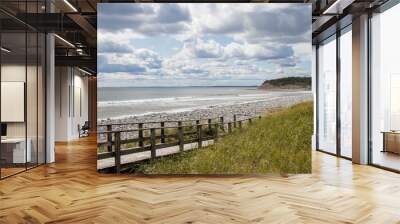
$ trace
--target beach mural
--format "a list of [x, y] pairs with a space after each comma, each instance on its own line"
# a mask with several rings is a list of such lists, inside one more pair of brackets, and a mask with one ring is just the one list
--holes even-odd
[[103, 3], [98, 5], [98, 134], [97, 164], [99, 172], [143, 174], [263, 174], [267, 173], [290, 174], [311, 172], [311, 136], [313, 132], [313, 109], [311, 87], [311, 4], [239, 3], [235, 4], [215, 3]]

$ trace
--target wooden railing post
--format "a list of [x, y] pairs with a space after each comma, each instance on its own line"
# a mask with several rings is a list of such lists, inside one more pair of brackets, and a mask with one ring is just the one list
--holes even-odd
[[228, 125], [228, 133], [232, 133], [232, 122], [229, 122]]
[[184, 145], [183, 130], [182, 123], [180, 120], [178, 123], [178, 136], [179, 146], [179, 150], [182, 151], [184, 150]]
[[238, 127], [237, 126], [236, 121], [237, 123], [237, 118], [236, 113], [233, 118], [234, 122], [233, 120], [234, 124], [234, 128]]
[[162, 121], [160, 125], [161, 127], [161, 143], [165, 143], [165, 123], [163, 122]]
[[216, 143], [218, 140], [218, 132], [219, 126], [218, 128], [218, 123], [215, 123], [215, 127], [214, 140]]
[[112, 152], [112, 132], [111, 134], [112, 129], [112, 125], [110, 124], [108, 125], [107, 126], [107, 131], [110, 133], [107, 133], [107, 137], [108, 147], [107, 145], [108, 152]]
[[151, 157], [152, 159], [156, 158], [156, 147], [155, 149], [156, 143], [155, 128], [151, 128], [150, 132], [151, 136], [150, 134], [151, 151]]
[[213, 120], [209, 119], [208, 120], [208, 127], [210, 132], [212, 130], [211, 121]]
[[249, 120], [249, 124], [252, 124], [252, 118], [247, 119]]
[[198, 143], [198, 148], [201, 148], [202, 146], [202, 125], [199, 123], [197, 123], [197, 127]]
[[221, 117], [220, 118], [221, 127], [222, 131], [225, 131], [224, 118], [223, 116]]
[[242, 129], [242, 120], [239, 120], [239, 129]]
[[116, 171], [118, 174], [120, 173], [121, 163], [120, 140], [120, 132], [115, 132], [114, 136], [115, 140], [115, 163]]
[[139, 144], [139, 147], [143, 147], [143, 123], [139, 123], [138, 125], [139, 131], [138, 135], [139, 141], [138, 140]]

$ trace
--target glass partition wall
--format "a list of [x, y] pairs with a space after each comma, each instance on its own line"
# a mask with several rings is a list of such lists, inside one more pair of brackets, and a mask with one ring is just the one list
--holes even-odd
[[339, 58], [340, 70], [340, 108], [339, 106], [340, 114], [340, 155], [344, 157], [351, 158], [352, 156], [352, 95], [352, 38], [351, 25], [350, 25], [341, 31], [340, 40]]
[[318, 44], [317, 55], [317, 95], [318, 101], [317, 112], [317, 150], [340, 156], [349, 159], [352, 157], [352, 74], [352, 43], [351, 24], [330, 37]]
[[[0, 148], [0, 177], [1, 179], [39, 165], [45, 163], [45, 40], [45, 35], [31, 28], [25, 24], [16, 21], [7, 15], [0, 13], [0, 45], [1, 49], [0, 66], [1, 95], [0, 100], [1, 141]], [[25, 8], [25, 12], [32, 12], [39, 9], [30, 3], [24, 6], [25, 3], [20, 2], [18, 7]], [[12, 26], [8, 26], [11, 21]]]
[[381, 13], [373, 15], [371, 19], [371, 53], [372, 63], [370, 93], [370, 123], [370, 136], [372, 143], [370, 151], [370, 163], [382, 167], [398, 171], [400, 171], [400, 65], [398, 56], [400, 51], [400, 34], [397, 27], [400, 20], [400, 3]]
[[318, 91], [318, 122], [318, 149], [330, 153], [336, 153], [336, 105], [336, 36], [332, 36], [320, 44], [318, 48]]

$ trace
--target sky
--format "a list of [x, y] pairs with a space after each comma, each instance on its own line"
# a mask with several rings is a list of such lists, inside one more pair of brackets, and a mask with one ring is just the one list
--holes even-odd
[[98, 83], [100, 87], [139, 86], [251, 86], [260, 85], [264, 80], [295, 76], [311, 76], [311, 4], [303, 4], [239, 3], [234, 4], [208, 3], [176, 3], [172, 4], [160, 3], [103, 3], [98, 5]]

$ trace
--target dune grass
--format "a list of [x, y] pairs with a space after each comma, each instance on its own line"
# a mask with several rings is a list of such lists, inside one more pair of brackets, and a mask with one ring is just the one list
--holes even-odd
[[205, 148], [185, 152], [171, 156], [153, 160], [143, 164], [138, 164], [134, 172], [148, 174], [254, 174], [277, 173], [311, 173], [311, 139], [313, 124], [313, 107], [311, 102], [296, 105], [271, 114], [245, 127], [241, 130], [236, 130], [231, 134], [226, 136], [213, 145]]

